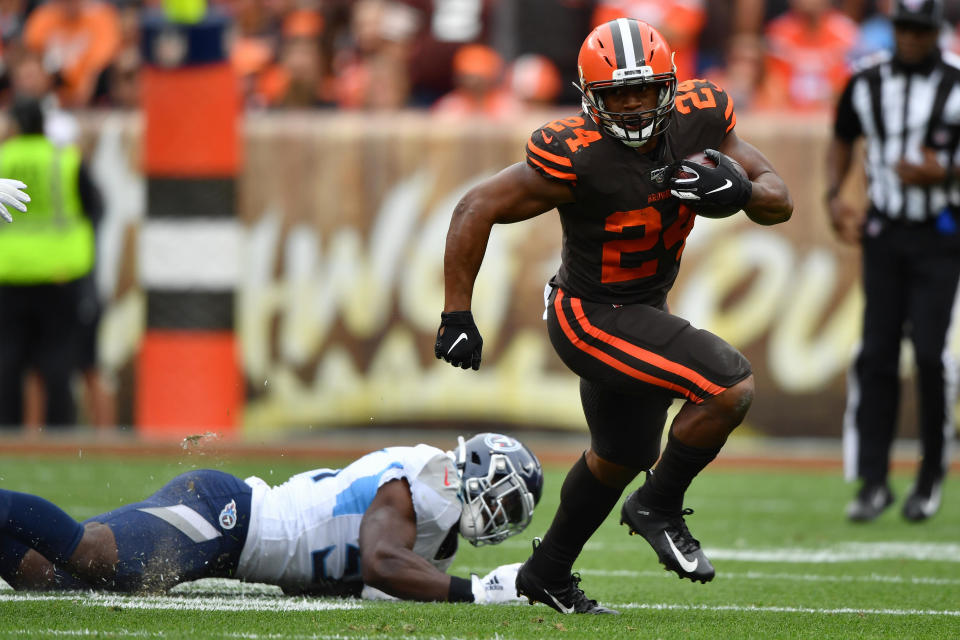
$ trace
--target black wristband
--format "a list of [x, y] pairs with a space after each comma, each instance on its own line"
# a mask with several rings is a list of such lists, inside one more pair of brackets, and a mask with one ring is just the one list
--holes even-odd
[[447, 601], [454, 602], [474, 602], [474, 597], [472, 589], [472, 580], [454, 576], [451, 577]]
[[457, 325], [472, 325], [474, 322], [471, 310], [463, 311], [441, 312], [441, 321], [446, 324]]

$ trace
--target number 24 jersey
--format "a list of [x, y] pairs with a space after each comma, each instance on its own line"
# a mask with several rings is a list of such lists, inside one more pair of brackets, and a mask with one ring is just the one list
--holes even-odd
[[708, 148], [717, 149], [737, 123], [732, 100], [721, 88], [706, 80], [692, 80], [680, 83], [667, 130], [659, 138], [655, 150], [643, 154], [605, 133], [588, 117], [578, 115], [547, 123], [532, 133], [526, 147], [527, 163], [544, 177], [570, 186], [575, 201], [558, 206], [563, 232], [561, 267], [552, 282], [571, 296], [598, 302], [663, 306], [677, 275], [686, 237], [693, 228], [695, 214], [669, 192], [670, 165], [692, 154]]

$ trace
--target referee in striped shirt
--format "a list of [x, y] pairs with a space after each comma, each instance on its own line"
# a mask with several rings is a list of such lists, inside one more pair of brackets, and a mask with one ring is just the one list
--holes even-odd
[[[846, 512], [852, 521], [871, 521], [895, 500], [888, 483], [889, 458], [898, 416], [900, 344], [904, 335], [911, 337], [916, 356], [922, 458], [914, 484], [902, 507], [902, 516], [911, 521], [923, 521], [937, 512], [954, 428], [953, 410], [957, 373], [946, 345], [960, 274], [960, 153], [960, 60], [940, 50], [937, 39], [943, 24], [943, 0], [895, 0], [892, 15], [895, 34], [895, 52], [874, 58], [852, 76], [838, 103], [833, 138], [827, 155], [827, 207], [833, 229], [841, 242], [862, 244], [864, 302], [862, 343], [848, 377], [847, 405], [844, 421], [844, 455], [847, 480], [860, 479], [862, 485]], [[852, 144], [863, 135], [869, 202], [868, 212], [856, 210], [840, 197], [841, 186], [852, 169]]]

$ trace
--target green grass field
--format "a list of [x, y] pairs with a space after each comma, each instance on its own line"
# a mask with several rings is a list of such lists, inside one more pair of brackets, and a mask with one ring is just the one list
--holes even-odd
[[[649, 546], [640, 537], [629, 537], [614, 512], [590, 542], [578, 562], [586, 594], [622, 611], [622, 616], [563, 616], [542, 605], [496, 606], [372, 602], [284, 597], [275, 587], [209, 580], [182, 586], [166, 597], [132, 597], [103, 594], [39, 594], [0, 589], [0, 638], [130, 637], [263, 639], [350, 638], [702, 638], [736, 640], [743, 638], [960, 638], [960, 483], [952, 479], [945, 488], [943, 510], [922, 526], [902, 520], [897, 505], [871, 525], [852, 525], [841, 515], [852, 490], [835, 471], [806, 472], [776, 469], [739, 471], [727, 467], [707, 470], [692, 486], [686, 504], [697, 511], [687, 522], [717, 567], [717, 579], [706, 585], [694, 584], [663, 571]], [[298, 471], [341, 461], [239, 460], [185, 454], [180, 458], [14, 457], [0, 455], [0, 487], [43, 495], [81, 519], [147, 496], [177, 473], [196, 467], [214, 467], [242, 476], [255, 474], [276, 485]], [[529, 530], [497, 547], [462, 547], [452, 571], [460, 576], [527, 558], [533, 535], [542, 535], [552, 518], [565, 468], [548, 468], [545, 495]], [[906, 493], [911, 478], [900, 474], [893, 477], [898, 498]]]

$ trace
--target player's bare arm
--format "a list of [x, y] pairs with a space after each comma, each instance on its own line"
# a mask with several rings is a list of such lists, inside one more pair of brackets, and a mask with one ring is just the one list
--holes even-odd
[[493, 224], [519, 222], [547, 212], [559, 205], [574, 199], [568, 186], [544, 178], [525, 163], [517, 163], [501, 171], [467, 192], [454, 209], [447, 236], [444, 260], [445, 292], [444, 312], [470, 311], [473, 288], [485, 251]]
[[943, 183], [948, 177], [947, 168], [940, 163], [937, 157], [937, 153], [933, 148], [926, 147], [922, 148], [923, 156], [922, 163], [913, 163], [903, 159], [896, 166], [897, 175], [904, 184], [922, 186]]
[[360, 525], [359, 542], [361, 557], [361, 574], [365, 584], [400, 599], [430, 601], [447, 601], [451, 577], [439, 571], [426, 560], [413, 552], [416, 535], [416, 518], [409, 485], [404, 478], [386, 483], [378, 490], [376, 496], [364, 515]]
[[841, 190], [852, 166], [853, 146], [850, 142], [836, 137], [831, 141], [827, 154], [826, 162], [827, 188], [824, 198], [831, 227], [839, 241], [849, 244], [858, 244], [861, 237], [861, 231], [865, 216], [865, 211], [852, 205], [843, 198]]
[[752, 194], [744, 210], [750, 220], [763, 225], [775, 225], [789, 220], [793, 211], [793, 203], [786, 185], [767, 158], [759, 150], [736, 135], [735, 131], [731, 131], [720, 146], [720, 151], [736, 160], [745, 170], [752, 184]]
[[56, 585], [56, 578], [53, 564], [41, 554], [31, 549], [25, 554], [15, 575], [8, 581], [14, 589], [23, 590], [36, 590], [40, 591], [53, 589]]
[[573, 194], [568, 186], [544, 178], [526, 164], [518, 163], [503, 170], [469, 191], [455, 207], [447, 236], [444, 260], [445, 302], [434, 350], [436, 356], [457, 367], [478, 370], [481, 362], [483, 341], [470, 311], [474, 284], [485, 252], [493, 224], [519, 222], [539, 215], [573, 199]]

